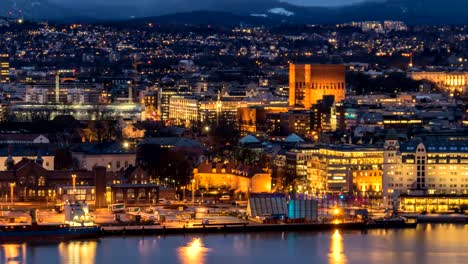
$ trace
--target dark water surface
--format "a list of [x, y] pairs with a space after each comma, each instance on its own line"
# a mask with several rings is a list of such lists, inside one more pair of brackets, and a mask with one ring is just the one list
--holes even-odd
[[192, 235], [182, 236], [113, 237], [94, 240], [44, 244], [0, 244], [0, 263], [17, 264], [53, 264], [57, 263], [76, 264], [95, 264], [186, 263], [194, 264], [201, 263], [243, 264], [248, 263], [302, 263], [416, 263], [468, 263], [468, 225], [448, 224], [433, 224], [429, 225], [419, 225], [417, 229], [401, 230], [373, 230], [366, 233], [358, 231], [311, 232], [297, 233], [290, 232], [266, 233]]

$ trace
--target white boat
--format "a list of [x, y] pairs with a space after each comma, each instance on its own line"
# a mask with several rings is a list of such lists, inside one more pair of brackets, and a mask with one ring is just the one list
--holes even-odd
[[113, 213], [118, 213], [125, 212], [125, 207], [126, 207], [124, 203], [116, 203], [118, 204], [113, 204], [109, 205], [109, 210]]

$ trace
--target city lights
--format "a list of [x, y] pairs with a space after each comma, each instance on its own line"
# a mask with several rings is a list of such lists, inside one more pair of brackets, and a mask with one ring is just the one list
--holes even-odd
[[5, 0], [0, 3], [0, 249], [0, 263], [142, 263], [158, 261], [165, 263], [283, 263], [287, 262], [342, 263], [450, 263], [463, 261], [468, 231], [462, 224], [468, 221], [468, 25], [466, 13], [468, 3], [459, 0], [435, 1], [387, 0], [379, 1], [347, 0], [322, 1], [306, 6], [311, 0], [259, 0], [189, 1], [127, 1]]

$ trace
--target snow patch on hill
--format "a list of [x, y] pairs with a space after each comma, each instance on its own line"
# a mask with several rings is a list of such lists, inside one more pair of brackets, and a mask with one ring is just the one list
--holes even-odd
[[283, 8], [273, 8], [268, 11], [268, 12], [273, 14], [285, 16], [294, 16], [295, 14], [296, 13], [287, 10]]
[[255, 17], [264, 17], [265, 18], [269, 16], [265, 14], [250, 14], [250, 16]]

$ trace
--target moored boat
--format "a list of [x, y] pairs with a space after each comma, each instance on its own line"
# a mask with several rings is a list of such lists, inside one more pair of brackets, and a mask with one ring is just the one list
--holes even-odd
[[416, 228], [417, 226], [417, 219], [413, 218], [399, 217], [394, 217], [390, 218], [386, 218], [376, 219], [372, 220], [367, 223], [367, 228], [371, 228], [369, 229], [376, 228]]
[[0, 226], [0, 243], [9, 242], [39, 241], [60, 241], [74, 239], [96, 238], [101, 234], [101, 230], [98, 226], [75, 227], [67, 225], [41, 225], [33, 224], [31, 225], [6, 225]]

